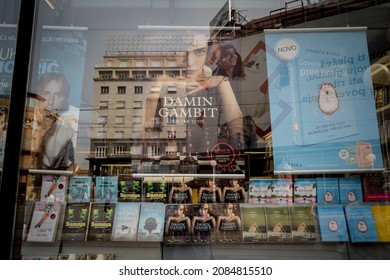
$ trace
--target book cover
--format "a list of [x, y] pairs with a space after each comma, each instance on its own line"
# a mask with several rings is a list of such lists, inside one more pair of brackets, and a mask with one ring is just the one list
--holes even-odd
[[317, 202], [320, 203], [339, 203], [339, 185], [338, 178], [328, 177], [319, 177], [316, 179], [317, 183]]
[[293, 202], [293, 183], [292, 179], [284, 179], [280, 178], [278, 179], [274, 179], [273, 182], [271, 190], [271, 203], [288, 204]]
[[268, 240], [271, 242], [292, 242], [292, 234], [290, 216], [289, 209], [286, 204], [286, 206], [267, 206], [265, 207], [267, 223], [267, 228]]
[[97, 176], [96, 179], [95, 192], [94, 196], [95, 200], [93, 201], [98, 202], [106, 202], [108, 203], [113, 202], [117, 202], [118, 200], [118, 177], [116, 176]]
[[317, 189], [316, 191], [317, 185], [317, 180], [314, 178], [296, 178], [294, 184], [293, 199], [294, 203], [315, 203], [316, 201]]
[[128, 202], [117, 202], [115, 210], [113, 228], [111, 241], [136, 241], [137, 237], [138, 224], [140, 211], [140, 203]]
[[88, 227], [89, 216], [90, 212], [90, 202], [80, 202], [76, 203], [67, 203], [65, 210], [65, 215], [63, 224], [61, 240], [66, 241], [85, 241]]
[[292, 232], [292, 241], [296, 242], [317, 241], [317, 234], [315, 225], [314, 214], [313, 212], [314, 210], [313, 206], [305, 205], [307, 206], [303, 206], [299, 205], [290, 206], [289, 210], [290, 212]]
[[63, 175], [42, 175], [42, 180], [41, 197], [40, 201], [46, 201], [48, 196], [53, 195], [56, 202], [64, 202], [66, 201], [67, 183], [67, 176]]
[[115, 209], [116, 205], [115, 203], [102, 203], [96, 202], [91, 204], [90, 216], [88, 225], [87, 240], [100, 241], [109, 241], [111, 240], [113, 225], [113, 221], [115, 213]]
[[390, 205], [373, 205], [372, 207], [371, 205], [374, 221], [375, 223], [378, 236], [378, 240], [382, 242], [389, 242], [390, 240]]
[[58, 260], [85, 260], [86, 258], [86, 254], [68, 253], [70, 254], [65, 253], [61, 253], [59, 254], [58, 255]]
[[167, 201], [168, 193], [167, 195], [168, 189], [168, 183], [164, 180], [160, 181], [162, 182], [146, 182], [145, 185], [145, 202], [155, 202], [153, 203], [159, 202], [166, 203]]
[[142, 184], [141, 180], [137, 179], [130, 175], [118, 175], [118, 201], [121, 202], [140, 202], [141, 200], [141, 189]]
[[59, 221], [61, 209], [62, 206], [60, 202], [55, 202], [52, 194], [46, 201], [36, 201], [35, 203], [29, 230], [27, 237], [27, 241], [42, 242], [54, 242], [57, 232], [58, 221]]
[[268, 241], [267, 228], [265, 213], [265, 208], [261, 205], [256, 205], [250, 204], [244, 203], [246, 204], [240, 204], [241, 210], [242, 227], [243, 241], [246, 242], [264, 242]]
[[137, 241], [156, 241], [160, 242], [163, 241], [164, 232], [165, 210], [165, 205], [162, 203], [142, 203], [141, 205], [139, 221], [138, 228]]
[[165, 214], [164, 241], [170, 243], [191, 243], [191, 218], [189, 214], [191, 210], [191, 205], [187, 204], [167, 204], [166, 207]]
[[193, 190], [191, 186], [184, 182], [177, 184], [172, 184], [169, 186], [168, 203], [173, 204], [187, 204], [192, 203], [193, 194]]
[[250, 179], [249, 183], [248, 198], [248, 202], [251, 203], [259, 203], [263, 204], [267, 203], [271, 203], [271, 199], [272, 189], [273, 180], [271, 179]]
[[349, 241], [346, 221], [343, 206], [340, 204], [331, 204], [327, 205], [317, 205], [317, 211], [319, 226], [320, 231], [321, 241], [328, 242], [326, 241], [333, 242], [338, 242]]
[[345, 213], [351, 242], [378, 242], [378, 237], [376, 227], [371, 207], [370, 205], [345, 205]]
[[193, 243], [206, 243], [215, 242], [216, 228], [216, 218], [209, 212], [211, 209], [210, 204], [206, 203], [202, 203], [198, 204], [191, 204], [192, 209], [192, 213], [190, 213], [192, 217], [191, 220], [191, 234]]
[[351, 178], [339, 178], [339, 185], [340, 203], [346, 203], [363, 202], [362, 185], [360, 177], [355, 177]]
[[242, 242], [242, 230], [241, 211], [239, 203], [219, 203], [215, 206], [217, 207], [216, 216], [217, 225], [216, 226], [217, 231], [216, 234], [216, 238], [217, 242]]
[[390, 200], [390, 193], [388, 187], [388, 185], [385, 178], [379, 174], [374, 174], [376, 175], [362, 177], [363, 196], [363, 200], [366, 202], [381, 201], [386, 201]]
[[86, 256], [86, 260], [115, 260], [115, 254], [111, 253], [87, 253]]
[[92, 177], [88, 176], [71, 176], [69, 180], [68, 195], [68, 201], [69, 203], [80, 202], [90, 202], [91, 200]]

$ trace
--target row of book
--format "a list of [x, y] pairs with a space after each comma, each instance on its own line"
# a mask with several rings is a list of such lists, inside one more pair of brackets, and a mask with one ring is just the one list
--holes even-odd
[[31, 214], [26, 220], [26, 240], [30, 242], [82, 241], [148, 241], [174, 243], [246, 242], [282, 242], [329, 241], [375, 242], [390, 241], [390, 205], [382, 204], [310, 204], [266, 205], [242, 203], [165, 204], [161, 203], [99, 203], [95, 202], [79, 203], [69, 203], [38, 201], [33, 203]]
[[390, 191], [388, 182], [384, 177], [371, 175], [373, 176], [353, 177], [326, 177], [310, 178], [284, 179], [251, 179], [249, 185], [248, 198], [248, 203], [261, 203], [265, 204], [274, 203], [339, 203], [390, 201]]
[[[247, 187], [240, 179], [235, 187], [229, 186], [229, 180], [215, 180], [216, 198], [215, 202], [271, 203], [339, 203], [385, 201], [390, 201], [389, 183], [385, 177], [376, 174], [369, 176], [345, 178], [331, 177], [280, 179], [250, 179]], [[37, 201], [46, 199], [50, 195], [54, 196], [56, 202], [151, 202], [174, 203], [194, 203], [207, 202], [198, 192], [203, 186], [207, 186], [207, 179], [193, 181], [181, 184], [175, 184], [164, 181], [158, 182], [146, 182], [128, 175], [110, 176], [97, 176], [94, 183], [91, 176], [71, 176], [43, 175], [41, 185], [35, 188], [36, 194], [32, 195], [32, 187], [27, 196], [29, 200]]]

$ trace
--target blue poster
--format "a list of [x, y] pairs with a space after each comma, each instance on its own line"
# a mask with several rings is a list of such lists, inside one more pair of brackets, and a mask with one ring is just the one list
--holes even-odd
[[7, 96], [8, 98], [11, 93], [12, 80], [14, 67], [14, 62], [16, 51], [17, 26], [13, 25], [1, 24], [0, 27], [0, 93], [1, 97]]
[[267, 72], [278, 76], [269, 80], [269, 92], [275, 173], [309, 173], [318, 172], [325, 173], [353, 171], [383, 170], [383, 166], [369, 58], [365, 28], [331, 28], [327, 29], [265, 30]]
[[70, 104], [76, 107], [80, 106], [81, 97], [84, 72], [85, 59], [87, 44], [87, 28], [82, 27], [43, 26], [40, 48], [39, 67], [39, 74], [38, 79], [51, 72], [61, 73], [65, 75], [69, 82], [70, 86]]

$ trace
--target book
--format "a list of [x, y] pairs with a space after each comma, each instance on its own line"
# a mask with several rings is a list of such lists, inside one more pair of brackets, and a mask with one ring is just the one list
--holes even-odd
[[293, 183], [292, 179], [284, 179], [280, 178], [278, 179], [274, 179], [271, 188], [271, 203], [288, 204], [293, 202]]
[[166, 204], [165, 215], [164, 238], [164, 242], [173, 243], [191, 243], [191, 219], [189, 215], [191, 205], [187, 204]]
[[329, 204], [327, 205], [317, 205], [317, 211], [318, 219], [321, 241], [328, 242], [340, 242], [349, 241], [349, 239], [343, 205], [339, 204]]
[[86, 256], [86, 260], [115, 260], [116, 255], [112, 253], [87, 253]]
[[162, 203], [143, 203], [141, 204], [137, 235], [137, 241], [159, 241], [159, 242], [163, 241], [164, 232], [165, 210], [165, 205]]
[[142, 181], [139, 179], [137, 179], [130, 175], [118, 175], [118, 201], [121, 202], [139, 202], [141, 201], [141, 197]]
[[230, 242], [242, 242], [242, 230], [241, 211], [239, 203], [219, 203], [215, 206], [217, 207], [216, 216], [217, 225], [216, 226], [217, 231], [216, 234], [216, 238], [217, 242], [223, 242], [221, 243]]
[[67, 183], [67, 176], [63, 175], [42, 175], [41, 196], [40, 200], [43, 201], [47, 200], [47, 196], [53, 195], [56, 202], [64, 202], [66, 201]]
[[371, 207], [374, 220], [376, 227], [379, 242], [389, 242], [390, 240], [390, 205], [372, 205]]
[[363, 202], [362, 185], [360, 177], [345, 178], [343, 177], [344, 178], [339, 178], [339, 185], [340, 203], [348, 203]]
[[317, 185], [317, 203], [339, 203], [339, 185], [338, 178], [328, 177], [319, 177], [316, 179]]
[[128, 202], [117, 202], [114, 217], [112, 236], [111, 241], [136, 241], [137, 237], [138, 224], [140, 211], [140, 203]]
[[59, 202], [55, 202], [52, 194], [46, 201], [37, 201], [34, 203], [34, 207], [31, 221], [29, 231], [27, 237], [27, 241], [40, 242], [51, 242], [55, 241], [57, 233], [58, 222], [60, 218], [62, 204]]
[[370, 205], [346, 205], [344, 208], [351, 242], [378, 242], [378, 237], [375, 223], [371, 207]]
[[261, 204], [270, 203], [271, 201], [271, 191], [273, 180], [271, 179], [250, 179], [249, 183], [248, 196], [248, 202], [251, 203], [263, 203]]
[[379, 174], [375, 174], [375, 175], [368, 176], [364, 176], [362, 177], [363, 199], [365, 202], [382, 201], [389, 201], [390, 199], [390, 191], [385, 177], [384, 177]]
[[316, 191], [317, 181], [315, 178], [297, 178], [294, 183], [293, 198], [294, 203], [315, 203], [316, 201], [317, 189]]
[[169, 186], [168, 201], [168, 203], [175, 204], [185, 204], [192, 203], [193, 195], [193, 190], [191, 186], [184, 182], [178, 184], [174, 184], [174, 183]]
[[109, 241], [111, 240], [113, 225], [113, 221], [115, 213], [115, 209], [116, 205], [115, 203], [103, 203], [95, 202], [91, 204], [90, 216], [88, 225], [87, 238], [88, 241]]
[[86, 254], [68, 253], [70, 254], [64, 253], [59, 253], [57, 259], [60, 260], [85, 260], [86, 258]]
[[314, 207], [307, 205], [302, 206], [298, 204], [299, 205], [290, 206], [289, 210], [291, 219], [292, 237], [292, 241], [296, 242], [315, 241], [317, 240], [317, 234], [315, 225], [314, 212]]
[[164, 180], [160, 181], [162, 182], [146, 182], [144, 183], [145, 187], [145, 202], [154, 202], [152, 203], [160, 202], [165, 203], [167, 202], [168, 194], [167, 195], [168, 189], [168, 183]]
[[88, 176], [71, 176], [69, 180], [68, 195], [68, 201], [69, 203], [80, 202], [90, 202], [91, 200], [91, 195], [92, 177]]
[[216, 228], [216, 218], [209, 212], [211, 209], [210, 204], [206, 203], [201, 203], [197, 204], [192, 204], [192, 210], [189, 214], [192, 216], [191, 221], [191, 234], [193, 243], [206, 243], [215, 242]]
[[256, 205], [246, 203], [240, 204], [241, 212], [243, 242], [264, 242], [268, 241], [267, 226], [265, 214], [265, 210], [264, 206], [260, 205]]
[[118, 177], [116, 176], [97, 176], [96, 179], [95, 191], [94, 196], [94, 201], [97, 202], [106, 202], [108, 203], [113, 202], [117, 202], [118, 200]]
[[290, 216], [289, 209], [287, 205], [284, 206], [267, 206], [265, 207], [267, 223], [267, 229], [268, 241], [273, 242], [292, 242], [292, 234]]
[[66, 241], [85, 241], [88, 227], [89, 216], [90, 212], [90, 202], [78, 202], [76, 203], [67, 203], [65, 210], [65, 215], [62, 229], [62, 233], [61, 240]]

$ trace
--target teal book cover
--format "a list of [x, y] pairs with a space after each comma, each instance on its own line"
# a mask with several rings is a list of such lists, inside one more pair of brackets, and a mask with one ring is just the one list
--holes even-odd
[[71, 176], [69, 180], [68, 197], [68, 201], [69, 203], [82, 202], [90, 202], [91, 200], [91, 193], [92, 177], [88, 176]]
[[162, 203], [141, 203], [140, 214], [138, 226], [138, 230], [137, 241], [159, 242], [163, 241], [164, 232], [165, 212], [165, 205]]
[[373, 215], [372, 210], [370, 205], [345, 205], [345, 211], [350, 238], [352, 242], [378, 242], [378, 235], [376, 230], [376, 226]]
[[327, 205], [318, 205], [317, 208], [318, 219], [321, 238], [321, 241], [328, 242], [345, 242], [349, 241], [348, 231], [343, 207], [341, 204], [331, 204]]
[[328, 177], [319, 177], [316, 179], [317, 183], [317, 202], [320, 203], [338, 203], [340, 202], [339, 197], [339, 183], [338, 178]]
[[139, 220], [140, 207], [140, 203], [124, 202], [117, 202], [116, 206], [113, 225], [112, 236], [111, 241], [136, 241], [137, 237], [138, 224]]
[[113, 202], [117, 202], [118, 200], [118, 177], [116, 176], [97, 176], [96, 178], [95, 193], [95, 201], [93, 202], [106, 202], [108, 203]]
[[340, 203], [356, 203], [363, 202], [362, 184], [361, 181], [360, 177], [353, 177], [351, 178], [339, 178], [339, 185]]

